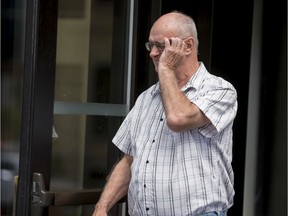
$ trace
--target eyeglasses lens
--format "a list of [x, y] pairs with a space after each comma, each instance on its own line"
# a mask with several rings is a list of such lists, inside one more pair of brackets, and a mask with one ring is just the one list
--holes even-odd
[[150, 42], [146, 42], [145, 45], [146, 49], [149, 51], [151, 51], [154, 45], [159, 51], [163, 51], [165, 47], [165, 45], [157, 42], [155, 43]]

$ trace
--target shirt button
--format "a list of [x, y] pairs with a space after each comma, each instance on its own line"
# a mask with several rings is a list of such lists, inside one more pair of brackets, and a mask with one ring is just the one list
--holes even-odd
[[149, 211], [149, 209], [150, 208], [146, 207], [146, 211]]
[[151, 141], [154, 143], [155, 141], [156, 140]]
[[149, 160], [147, 160], [146, 163], [147, 165], [149, 162]]
[[160, 118], [160, 121], [163, 121], [163, 118]]
[[144, 188], [146, 188], [146, 184], [144, 184]]

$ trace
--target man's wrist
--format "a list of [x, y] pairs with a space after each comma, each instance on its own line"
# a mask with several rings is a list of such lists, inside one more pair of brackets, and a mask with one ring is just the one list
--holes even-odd
[[101, 212], [99, 211], [108, 213], [108, 209], [109, 211], [108, 206], [107, 204], [97, 203], [96, 202], [95, 209], [95, 210]]

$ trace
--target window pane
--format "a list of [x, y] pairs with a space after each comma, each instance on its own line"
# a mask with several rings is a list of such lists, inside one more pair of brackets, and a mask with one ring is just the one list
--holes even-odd
[[[55, 136], [52, 146], [52, 167], [50, 189], [58, 191], [66, 190], [103, 188], [106, 178], [112, 167], [120, 156], [120, 152], [111, 142], [129, 108], [126, 103], [127, 81], [127, 66], [128, 32], [127, 18], [128, 10], [127, 1], [121, 0], [112, 1], [102, 0], [89, 0], [81, 1], [82, 7], [69, 6], [70, 2], [65, 0], [59, 0], [61, 6], [58, 21], [56, 73], [55, 88], [54, 121]], [[50, 207], [50, 215], [72, 215], [91, 215], [94, 206], [81, 207]]]

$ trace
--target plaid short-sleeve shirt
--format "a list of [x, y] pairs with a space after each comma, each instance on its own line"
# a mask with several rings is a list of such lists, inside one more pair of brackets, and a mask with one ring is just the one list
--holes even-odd
[[233, 86], [222, 78], [214, 76], [207, 71], [203, 63], [200, 63], [200, 67], [187, 84], [181, 90], [192, 103], [196, 104], [211, 121], [211, 124], [203, 127], [182, 132], [173, 132], [168, 128], [160, 93], [159, 83], [152, 86], [139, 96], [134, 106], [125, 119], [113, 139], [113, 143], [123, 152], [134, 157], [131, 169], [132, 175], [128, 192], [128, 200], [129, 214], [133, 216], [142, 215], [172, 216], [177, 215], [195, 215], [209, 211], [218, 211], [227, 210], [233, 203], [234, 190], [233, 186], [234, 178], [231, 164], [232, 158], [232, 126], [237, 110], [237, 93]]

